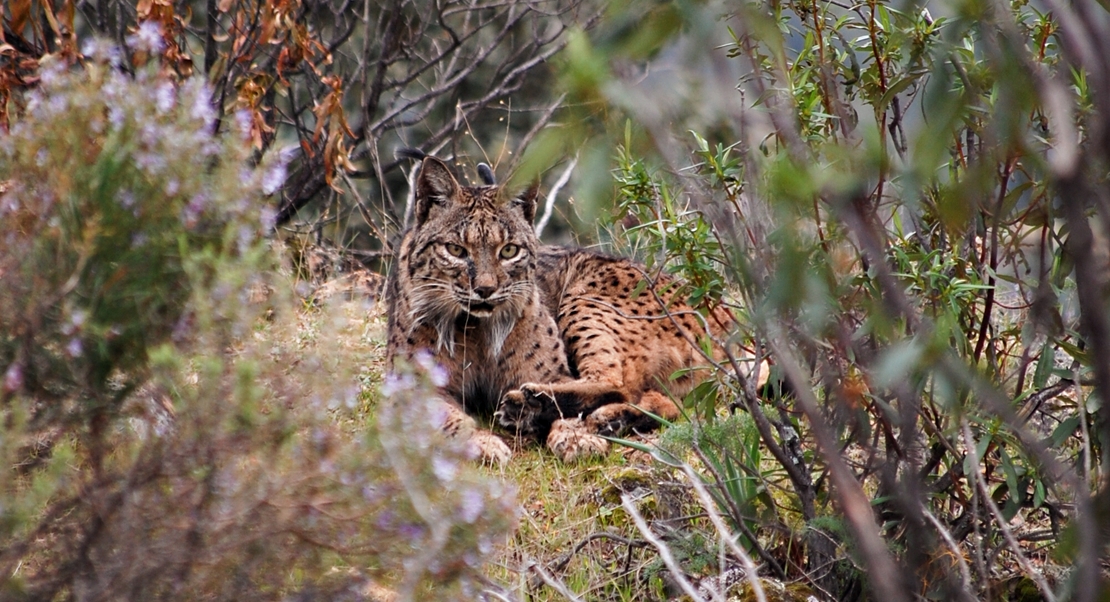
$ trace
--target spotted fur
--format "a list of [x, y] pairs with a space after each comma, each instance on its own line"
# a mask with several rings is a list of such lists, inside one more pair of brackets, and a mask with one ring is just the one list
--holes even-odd
[[474, 431], [472, 415], [491, 417], [503, 396], [526, 381], [559, 382], [570, 378], [565, 351], [557, 334], [555, 322], [541, 301], [534, 279], [540, 246], [531, 225], [535, 210], [535, 188], [514, 199], [495, 186], [466, 187], [459, 184], [445, 164], [432, 157], [425, 157], [416, 180], [413, 224], [402, 236], [387, 290], [389, 307], [388, 350], [390, 361], [424, 351], [432, 354], [436, 362], [447, 370], [448, 380], [439, 393], [453, 408], [448, 431], [481, 434], [470, 435], [487, 458], [502, 459], [509, 455], [506, 444], [483, 431]]
[[[549, 312], [554, 315], [567, 352], [568, 366], [575, 379], [561, 382], [526, 382], [503, 399], [499, 415], [502, 426], [547, 437], [549, 446], [556, 449], [567, 434], [566, 429], [548, 429], [557, 419], [582, 418], [587, 433], [616, 435], [655, 428], [658, 416], [671, 421], [679, 416], [679, 409], [671, 399], [687, 394], [706, 374], [695, 368], [708, 364], [698, 346], [711, 334], [710, 340], [720, 341], [734, 323], [728, 311], [721, 309], [704, 317], [674, 293], [676, 283], [669, 278], [651, 278], [640, 265], [626, 258], [611, 257], [577, 248], [547, 246], [541, 249], [537, 283]], [[756, 382], [761, 386], [766, 380], [767, 369], [760, 369]], [[720, 345], [713, 345], [715, 359], [724, 359]], [[739, 349], [739, 354], [750, 359], [750, 354]]]
[[402, 238], [388, 286], [390, 361], [425, 350], [446, 370], [448, 378], [438, 394], [452, 408], [447, 430], [472, 439], [486, 458], [507, 459], [509, 448], [491, 433], [475, 428], [471, 415], [496, 417], [496, 423], [512, 432], [540, 438], [564, 460], [605, 452], [609, 444], [598, 435], [650, 429], [658, 423], [650, 414], [673, 420], [680, 412], [668, 394], [684, 395], [699, 378], [691, 369], [672, 381], [671, 374], [706, 363], [696, 345], [710, 332], [723, 332], [731, 320], [726, 311], [710, 314], [708, 321], [672, 293], [674, 282], [649, 278], [640, 264], [575, 248], [541, 245], [533, 231], [536, 189], [512, 198], [492, 182], [492, 172], [481, 174], [486, 186], [462, 187], [444, 164], [434, 157], [424, 157], [416, 182], [413, 223]]

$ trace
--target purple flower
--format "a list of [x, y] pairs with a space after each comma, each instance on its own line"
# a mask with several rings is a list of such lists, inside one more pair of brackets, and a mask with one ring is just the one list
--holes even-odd
[[48, 87], [53, 86], [60, 83], [65, 74], [66, 68], [63, 61], [51, 61], [42, 65], [39, 75], [41, 83]]
[[156, 87], [155, 92], [155, 106], [159, 113], [168, 113], [174, 106], [176, 100], [174, 86], [168, 82], [163, 82]]
[[[250, 228], [246, 226], [240, 226], [237, 232], [237, 237], [236, 241], [238, 250], [241, 252], [246, 252], [250, 245], [254, 240], [254, 231]], [[338, 403], [334, 400], [329, 403], [329, 408], [334, 410]]]
[[260, 222], [264, 231], [269, 232], [276, 226], [277, 213], [275, 209], [267, 205], [263, 205], [260, 210]]
[[216, 111], [211, 101], [211, 93], [207, 86], [202, 82], [192, 85], [190, 90], [193, 96], [193, 101], [190, 107], [190, 117], [202, 121], [206, 128], [212, 123], [216, 116]]
[[435, 364], [434, 358], [431, 353], [424, 349], [419, 349], [414, 355], [414, 359], [417, 364], [426, 371], [430, 371]]
[[77, 357], [81, 356], [83, 351], [83, 347], [81, 341], [77, 338], [72, 338], [66, 347], [66, 353], [71, 357]]
[[64, 95], [59, 94], [50, 96], [46, 102], [42, 106], [48, 117], [53, 117], [60, 116], [67, 113], [68, 105], [68, 98]]
[[109, 107], [108, 116], [109, 120], [115, 129], [121, 129], [125, 120], [125, 113], [120, 107], [116, 106]]
[[427, 408], [428, 421], [433, 430], [441, 430], [447, 422], [448, 416], [448, 408], [443, 404], [432, 404]]
[[344, 393], [344, 402], [347, 408], [352, 410], [356, 408], [358, 404], [360, 389], [357, 385], [345, 388]]
[[61, 327], [62, 335], [68, 336], [72, 335], [81, 329], [86, 321], [88, 313], [80, 309], [76, 309], [71, 313], [69, 321]]
[[481, 515], [484, 509], [485, 501], [484, 497], [478, 490], [470, 488], [463, 491], [460, 502], [460, 510], [462, 519], [469, 524], [474, 523]]
[[412, 376], [407, 374], [399, 375], [395, 373], [391, 373], [385, 378], [381, 388], [381, 392], [383, 396], [390, 397], [400, 392], [410, 390], [414, 387], [416, 383]]
[[420, 539], [424, 536], [425, 530], [421, 525], [412, 523], [406, 523], [400, 527], [399, 534], [413, 543]]
[[157, 22], [148, 20], [140, 24], [136, 32], [126, 38], [127, 45], [134, 50], [152, 53], [160, 52], [164, 47], [161, 24]]
[[182, 221], [191, 229], [196, 223], [208, 204], [208, 200], [206, 196], [202, 194], [198, 194], [193, 197], [182, 211]]
[[212, 157], [218, 155], [221, 151], [221, 147], [215, 140], [208, 140], [200, 145], [200, 151], [204, 157]]
[[14, 192], [15, 186], [13, 186], [13, 190], [9, 190], [8, 194], [3, 195], [0, 199], [0, 215], [18, 210], [20, 206], [19, 197]]
[[5, 373], [3, 381], [3, 388], [5, 392], [10, 393], [18, 390], [22, 388], [24, 381], [23, 372], [23, 368], [21, 364], [17, 362], [13, 362], [8, 368]]
[[243, 138], [245, 139], [249, 137], [251, 132], [251, 117], [250, 112], [244, 109], [240, 109], [235, 112], [234, 117], [237, 128]]
[[120, 63], [120, 50], [116, 45], [104, 40], [93, 38], [86, 40], [82, 48], [82, 54], [95, 60], [107, 63], [113, 67], [117, 67]]
[[157, 176], [165, 168], [167, 163], [164, 157], [156, 153], [140, 153], [135, 156], [136, 165], [141, 169], [148, 174]]
[[449, 372], [442, 366], [435, 363], [429, 371], [429, 377], [433, 384], [438, 387], [442, 387], [447, 385], [449, 378]]
[[268, 167], [263, 174], [261, 184], [262, 190], [265, 194], [270, 195], [278, 191], [285, 181], [287, 176], [286, 167], [284, 163], [280, 161], [274, 161]]
[[208, 205], [209, 198], [201, 192], [192, 197], [187, 206], [189, 209], [198, 213], [202, 213]]
[[437, 478], [442, 481], [451, 481], [457, 476], [459, 468], [457, 464], [449, 459], [437, 455], [432, 457], [432, 469]]

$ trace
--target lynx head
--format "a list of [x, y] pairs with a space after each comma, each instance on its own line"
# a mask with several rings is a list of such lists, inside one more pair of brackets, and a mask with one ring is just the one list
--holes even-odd
[[[476, 187], [460, 185], [446, 165], [435, 157], [425, 157], [414, 185], [415, 201], [406, 270], [411, 287], [412, 324], [431, 323], [438, 329], [440, 346], [453, 353], [454, 331], [457, 323], [485, 330], [492, 353], [497, 356], [505, 339], [534, 296], [534, 273], [538, 243], [532, 224], [535, 212], [536, 186], [517, 197], [509, 197], [502, 188], [492, 184]], [[482, 179], [489, 183], [493, 175], [482, 172]]]

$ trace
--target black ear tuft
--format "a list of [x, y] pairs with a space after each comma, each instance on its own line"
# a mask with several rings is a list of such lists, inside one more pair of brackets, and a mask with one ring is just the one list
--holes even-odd
[[425, 156], [415, 183], [416, 207], [415, 216], [417, 225], [423, 224], [428, 218], [433, 206], [449, 203], [454, 201], [459, 189], [459, 184], [446, 164], [432, 156]]
[[526, 222], [531, 223], [535, 220], [536, 204], [540, 182], [536, 180], [519, 196], [513, 201], [515, 205], [520, 207]]
[[496, 184], [496, 179], [490, 166], [485, 163], [478, 163], [477, 169], [480, 180], [487, 186], [491, 186]]

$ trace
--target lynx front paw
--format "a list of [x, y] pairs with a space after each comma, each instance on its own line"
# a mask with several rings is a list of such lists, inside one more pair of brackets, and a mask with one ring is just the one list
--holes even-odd
[[555, 398], [549, 386], [536, 383], [526, 383], [521, 385], [519, 391], [533, 403], [541, 405], [546, 402], [554, 402]]
[[537, 419], [542, 412], [545, 400], [551, 398], [550, 393], [545, 391], [541, 385], [531, 384], [524, 384], [519, 389], [508, 392], [502, 398], [495, 416], [498, 423], [512, 432], [522, 434], [535, 432], [537, 425]]
[[477, 454], [483, 462], [488, 462], [492, 464], [503, 464], [509, 461], [512, 456], [512, 452], [508, 445], [501, 439], [497, 436], [488, 432], [478, 430], [471, 435], [468, 440], [469, 445], [473, 446], [477, 450]]
[[563, 462], [571, 462], [584, 458], [607, 455], [609, 448], [609, 441], [588, 431], [582, 419], [574, 418], [572, 419], [561, 419], [554, 422], [547, 438], [547, 445]]

